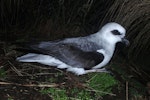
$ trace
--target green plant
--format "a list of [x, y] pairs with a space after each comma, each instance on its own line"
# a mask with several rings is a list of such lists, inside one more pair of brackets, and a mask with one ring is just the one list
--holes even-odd
[[3, 78], [6, 76], [6, 71], [4, 69], [0, 69], [0, 77]]
[[108, 94], [113, 95], [115, 94], [112, 94], [112, 88], [118, 84], [118, 83], [117, 79], [116, 81], [114, 77], [109, 74], [105, 73], [99, 73], [97, 74], [92, 74], [92, 76], [90, 80], [88, 80], [88, 86], [91, 87], [92, 90], [95, 91], [96, 95], [98, 96], [102, 96]]
[[41, 90], [40, 92], [44, 94], [50, 94], [54, 100], [67, 100], [66, 92], [65, 89], [52, 88], [48, 88], [48, 89]]
[[[97, 74], [93, 73], [94, 74], [89, 74], [90, 78], [87, 82], [85, 86], [86, 87], [81, 88], [77, 88], [77, 87], [69, 89], [67, 88], [50, 88], [42, 90], [39, 92], [46, 94], [50, 94], [54, 100], [92, 100], [96, 98], [98, 99], [99, 98], [105, 95], [116, 95], [112, 93], [112, 88], [119, 83], [114, 78], [114, 77], [108, 74], [104, 73]], [[85, 80], [87, 80], [86, 78]]]
[[91, 95], [91, 91], [88, 91], [85, 89], [73, 88], [71, 91], [71, 95], [73, 95], [73, 97], [69, 97], [69, 99], [74, 100], [93, 100], [94, 98], [92, 94]]

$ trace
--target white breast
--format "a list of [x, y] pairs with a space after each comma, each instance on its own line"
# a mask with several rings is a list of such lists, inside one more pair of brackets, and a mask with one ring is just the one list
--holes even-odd
[[104, 60], [99, 64], [93, 67], [93, 69], [97, 69], [102, 67], [106, 65], [110, 60], [112, 58], [112, 54], [107, 54], [107, 52], [103, 49], [98, 50], [96, 51], [102, 54], [103, 54], [104, 58]]

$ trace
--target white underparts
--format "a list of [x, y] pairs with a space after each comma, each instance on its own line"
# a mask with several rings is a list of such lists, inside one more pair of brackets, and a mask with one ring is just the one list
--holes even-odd
[[17, 58], [17, 61], [22, 62], [35, 62], [47, 65], [52, 66], [57, 66], [59, 68], [63, 69], [69, 67], [69, 66], [59, 60], [54, 58], [54, 57], [46, 55], [31, 53], [29, 53], [25, 55]]
[[108, 63], [111, 58], [112, 57], [107, 56], [109, 57], [105, 56], [105, 52], [102, 48], [101, 50], [98, 50], [96, 51], [104, 55], [104, 59], [101, 63], [89, 70], [85, 70], [84, 68], [74, 67], [76, 66], [70, 66], [55, 58], [51, 56], [47, 55], [40, 54], [30, 53], [27, 54], [17, 58], [17, 61], [22, 62], [35, 62], [40, 63], [46, 65], [52, 66], [56, 66], [58, 68], [63, 69], [67, 69], [67, 71], [74, 73], [77, 75], [81, 75], [93, 72], [106, 72], [106, 71], [102, 69], [97, 69], [100, 68]]
[[52, 66], [56, 66], [58, 68], [63, 69], [67, 68], [67, 72], [68, 71], [75, 73], [76, 75], [80, 75], [85, 74], [85, 72], [84, 68], [79, 68], [70, 66], [64, 63], [59, 60], [54, 58], [54, 57], [46, 55], [31, 53], [29, 53], [25, 55], [17, 58], [17, 61], [22, 62], [35, 62], [40, 63], [46, 65]]
[[113, 55], [109, 55], [105, 53], [107, 52], [103, 49], [98, 50], [96, 51], [102, 54], [103, 54], [104, 58], [104, 60], [99, 64], [93, 67], [93, 69], [97, 69], [102, 67], [106, 65], [110, 60], [112, 56]]

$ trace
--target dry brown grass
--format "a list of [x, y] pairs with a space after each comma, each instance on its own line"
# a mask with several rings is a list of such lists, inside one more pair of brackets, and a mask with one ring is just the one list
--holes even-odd
[[[150, 72], [149, 66], [150, 66], [149, 58], [150, 60], [150, 33], [149, 35], [150, 27], [150, 0], [113, 0], [115, 1], [109, 0], [75, 0], [77, 1], [69, 0], [34, 0], [30, 1], [24, 0], [1, 0], [0, 3], [0, 38], [0, 42], [3, 40], [8, 41], [13, 40], [28, 40], [29, 37], [36, 38], [41, 38], [47, 40], [52, 40], [76, 36], [84, 36], [95, 32], [103, 25], [108, 22], [113, 21], [117, 22], [124, 26], [127, 30], [127, 37], [130, 41], [130, 47], [124, 50], [124, 54], [128, 55], [127, 66], [132, 73], [132, 75], [136, 75], [137, 79], [143, 80], [148, 82], [150, 78], [149, 72]], [[12, 73], [18, 76], [23, 76], [27, 75], [32, 76], [36, 68], [31, 68], [32, 66], [27, 67], [22, 65], [21, 68], [13, 64], [14, 62], [14, 57], [16, 56], [14, 53], [13, 57], [5, 57], [5, 54], [10, 52], [9, 51], [6, 44], [4, 43], [6, 47], [0, 51], [4, 53], [0, 57], [0, 64], [7, 68], [9, 72], [7, 73]], [[8, 61], [10, 61], [12, 61], [8, 59], [13, 59], [13, 63]], [[10, 66], [10, 68], [7, 67]], [[39, 75], [34, 75], [37, 76]]]

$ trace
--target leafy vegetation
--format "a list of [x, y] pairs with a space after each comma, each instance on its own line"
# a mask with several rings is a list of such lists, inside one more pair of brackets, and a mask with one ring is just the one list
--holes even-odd
[[4, 69], [0, 69], [0, 78], [5, 78], [6, 74], [6, 71]]
[[44, 94], [50, 94], [54, 100], [67, 100], [68, 97], [67, 97], [64, 89], [53, 88], [49, 88], [47, 89], [41, 90], [40, 92]]
[[96, 99], [103, 97], [101, 96], [108, 95], [114, 96], [116, 95], [112, 93], [112, 89], [113, 87], [118, 85], [118, 84], [117, 80], [113, 79], [115, 78], [109, 74], [104, 73], [100, 73], [96, 74], [96, 73], [94, 74], [90, 74], [89, 76], [89, 80], [85, 79], [84, 78], [85, 82], [87, 80], [86, 84], [82, 89], [80, 88], [74, 88], [76, 87], [71, 88], [71, 90], [68, 94], [68, 90], [65, 87], [61, 88], [50, 88], [41, 90], [40, 92], [46, 94], [50, 94], [54, 100], [71, 100], [69, 99], [74, 100], [92, 100], [96, 98], [98, 98]]
[[114, 77], [109, 74], [105, 73], [103, 74], [93, 74], [91, 79], [89, 80], [88, 81], [89, 88], [90, 87], [93, 89], [95, 90], [93, 91], [97, 91], [96, 95], [101, 96], [108, 94], [111, 94], [112, 92], [112, 88], [118, 84], [118, 82], [115, 78], [114, 80]]
[[[52, 97], [54, 99], [71, 99], [75, 100], [80, 99], [87, 100], [94, 99], [98, 99], [104, 96], [111, 96], [113, 99], [118, 96], [123, 97], [129, 92], [129, 98], [134, 98], [135, 100], [142, 99], [146, 94], [147, 89], [145, 85], [149, 82], [150, 76], [149, 74], [150, 70], [150, 64], [149, 60], [150, 50], [150, 37], [149, 32], [150, 22], [150, 4], [149, 0], [34, 0], [30, 1], [26, 0], [1, 0], [0, 6], [0, 24], [0, 81], [2, 81], [1, 86], [0, 93], [0, 97], [7, 97], [3, 100], [9, 99], [12, 100], [19, 99], [23, 97], [27, 99], [33, 95], [37, 98], [34, 94], [38, 94], [38, 91], [43, 94], [48, 94], [40, 96], [41, 100], [48, 95], [48, 97], [44, 100], [47, 100]], [[26, 42], [31, 39], [44, 40], [53, 40], [77, 36], [84, 36], [96, 32], [101, 26], [110, 21], [114, 21], [119, 23], [124, 26], [127, 30], [127, 37], [130, 41], [130, 47], [125, 49], [120, 54], [115, 53], [117, 57], [119, 55], [123, 56], [118, 58], [113, 59], [111, 64], [111, 68], [114, 72], [114, 76], [107, 74], [95, 73], [89, 74], [85, 76], [80, 76], [77, 80], [69, 79], [69, 75], [62, 71], [54, 69], [50, 67], [48, 68], [42, 65], [26, 64], [18, 64], [14, 59], [21, 54], [15, 51], [11, 48], [14, 42]], [[51, 88], [43, 87], [38, 87], [39, 84], [47, 84], [52, 83], [56, 84], [56, 87], [49, 87]], [[115, 91], [113, 91], [114, 86], [116, 90], [121, 91], [122, 95]], [[125, 86], [130, 90], [125, 94]], [[79, 87], [77, 82], [84, 86]], [[126, 86], [126, 82], [129, 84]], [[30, 98], [32, 100], [36, 98]]]

